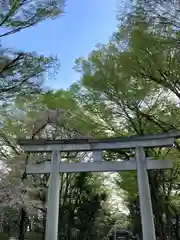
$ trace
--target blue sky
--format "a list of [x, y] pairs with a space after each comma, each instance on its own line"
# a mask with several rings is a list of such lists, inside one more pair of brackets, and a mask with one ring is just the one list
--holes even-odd
[[57, 75], [54, 80], [46, 80], [45, 84], [55, 89], [62, 88], [66, 88], [79, 79], [79, 76], [73, 69], [75, 59], [81, 57], [86, 57], [94, 48], [97, 43], [106, 43], [113, 32], [115, 31], [117, 23], [116, 16], [117, 8], [122, 1], [116, 0], [67, 0], [67, 4], [65, 9], [65, 13], [57, 19], [45, 21], [34, 27], [27, 29], [8, 37], [4, 38], [4, 42], [6, 46], [20, 50], [31, 51], [35, 51], [38, 53], [46, 55], [56, 55], [59, 57], [61, 65]]

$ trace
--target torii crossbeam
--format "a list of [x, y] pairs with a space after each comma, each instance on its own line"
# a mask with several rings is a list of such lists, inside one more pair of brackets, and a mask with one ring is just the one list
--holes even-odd
[[[152, 169], [165, 169], [172, 168], [172, 160], [154, 160], [145, 157], [144, 148], [168, 147], [172, 147], [176, 139], [180, 137], [180, 132], [169, 133], [145, 136], [137, 136], [117, 138], [96, 140], [97, 139], [81, 139], [59, 140], [19, 140], [18, 143], [23, 147], [26, 152], [52, 152], [52, 156], [51, 163], [35, 164], [28, 164], [26, 167], [27, 174], [43, 174], [50, 173], [51, 177], [49, 186], [46, 231], [46, 240], [57, 240], [58, 234], [58, 224], [59, 202], [59, 196], [60, 182], [59, 173], [68, 172], [114, 172], [136, 170], [137, 172], [140, 203], [141, 217], [143, 236], [143, 240], [156, 240], [152, 208], [147, 170]], [[113, 150], [115, 149], [135, 149], [135, 160], [110, 162], [102, 161], [99, 153], [104, 150]], [[87, 163], [65, 163], [61, 162], [61, 152], [83, 152], [85, 151], [92, 151], [94, 154], [94, 161]]]

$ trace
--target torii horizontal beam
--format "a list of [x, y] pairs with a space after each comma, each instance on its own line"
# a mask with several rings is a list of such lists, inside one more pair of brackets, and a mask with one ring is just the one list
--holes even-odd
[[[130, 160], [128, 161], [121, 161], [105, 162], [107, 161], [99, 162], [78, 163], [59, 163], [59, 173], [63, 173], [84, 172], [115, 172], [124, 171], [137, 170], [137, 165], [135, 160]], [[29, 174], [45, 174], [50, 173], [51, 169], [51, 164], [49, 163], [45, 163], [41, 164], [30, 164], [26, 166], [26, 173]], [[153, 169], [169, 169], [173, 167], [172, 161], [170, 160], [147, 160], [146, 162], [148, 170]]]
[[68, 139], [58, 140], [47, 140], [39, 139], [41, 140], [21, 139], [17, 141], [19, 145], [23, 146], [24, 150], [28, 152], [51, 152], [55, 150], [63, 152], [68, 152], [91, 151], [109, 150], [116, 149], [130, 149], [138, 147], [148, 147], [155, 148], [153, 147], [173, 146], [175, 139], [180, 138], [180, 132], [172, 132], [170, 133], [159, 134], [153, 135], [141, 136], [121, 137], [117, 138], [103, 139], [98, 140], [96, 139], [74, 139], [66, 140]]

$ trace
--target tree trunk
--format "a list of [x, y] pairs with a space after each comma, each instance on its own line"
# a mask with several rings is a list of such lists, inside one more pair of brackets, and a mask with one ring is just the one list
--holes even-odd
[[43, 229], [42, 236], [42, 240], [45, 240], [46, 226], [46, 217], [47, 213], [46, 210], [43, 214]]
[[180, 240], [179, 229], [179, 217], [180, 216], [176, 215], [176, 228], [175, 232], [176, 240]]
[[21, 214], [20, 212], [21, 217], [20, 220], [19, 235], [19, 240], [25, 240], [26, 228], [26, 212], [24, 208], [21, 208]]
[[156, 221], [156, 227], [155, 225], [157, 235], [159, 235], [160, 239], [165, 240], [169, 239], [168, 238], [166, 228], [162, 218], [163, 213], [164, 213], [162, 208], [161, 205], [165, 203], [161, 202], [159, 205], [158, 191], [158, 187], [156, 190], [156, 186], [158, 186], [158, 184], [155, 174], [154, 176], [149, 172], [148, 176], [149, 176], [150, 187], [151, 191], [151, 197], [153, 209], [153, 211]]

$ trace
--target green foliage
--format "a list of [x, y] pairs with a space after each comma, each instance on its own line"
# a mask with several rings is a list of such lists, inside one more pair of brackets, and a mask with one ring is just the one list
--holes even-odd
[[4, 233], [0, 233], [0, 239], [4, 240], [8, 240], [9, 239], [8, 235]]
[[43, 56], [39, 56], [35, 53], [31, 53], [15, 52], [9, 51], [2, 49], [1, 52], [0, 76], [1, 82], [0, 87], [1, 99], [5, 107], [11, 101], [15, 99], [19, 95], [23, 95], [21, 96], [37, 93], [41, 91], [41, 87], [44, 79], [44, 72], [47, 71], [47, 72], [54, 67], [58, 60], [51, 57], [47, 58]]
[[[71, 239], [73, 235], [74, 230], [80, 239], [96, 239], [100, 234], [103, 238], [110, 228], [112, 224], [111, 220], [111, 215], [109, 212], [108, 206], [105, 205], [107, 201], [107, 189], [100, 189], [103, 184], [101, 176], [89, 174], [81, 173], [83, 174], [63, 174], [60, 180], [64, 180], [64, 185], [62, 186], [61, 197], [61, 204], [60, 208], [59, 221], [60, 224], [59, 229], [61, 236], [66, 235]], [[101, 224], [101, 230], [99, 228]]]
[[12, 208], [9, 206], [4, 206], [6, 207], [1, 207], [1, 216], [2, 226], [3, 232], [9, 235], [13, 234], [14, 235], [18, 233], [18, 228], [20, 216], [19, 218], [19, 212], [17, 208]]
[[[76, 70], [81, 73], [81, 80], [70, 88], [73, 96], [89, 118], [90, 122], [92, 118], [96, 123], [95, 131], [93, 128], [92, 136], [97, 136], [96, 133], [101, 129], [99, 136], [106, 135], [114, 136], [138, 134], [151, 134], [175, 130], [179, 130], [179, 101], [180, 97], [179, 92], [179, 49], [178, 45], [179, 39], [179, 29], [174, 27], [174, 22], [169, 21], [165, 28], [160, 22], [160, 18], [157, 14], [155, 20], [151, 14], [146, 11], [142, 11], [145, 2], [141, 1], [141, 10], [139, 4], [132, 10], [119, 27], [118, 32], [114, 33], [111, 41], [106, 45], [101, 45], [89, 55], [88, 59], [78, 59], [76, 62]], [[178, 207], [178, 201], [179, 193], [174, 194], [178, 180], [179, 165], [176, 165], [179, 159], [179, 145], [177, 148], [171, 151], [162, 149], [148, 150], [146, 155], [155, 157], [157, 159], [173, 159], [175, 164], [173, 171], [150, 171], [149, 176], [150, 184], [157, 231], [157, 235], [161, 238], [171, 234], [166, 228], [167, 224], [171, 228], [171, 219], [176, 216], [172, 212], [175, 201]], [[131, 173], [121, 173], [117, 180], [118, 186], [125, 191], [124, 200], [128, 207], [130, 212], [130, 218], [134, 227], [134, 232], [140, 233], [140, 218], [136, 174]], [[134, 155], [133, 151], [127, 152], [123, 151], [119, 151], [114, 155], [117, 158], [122, 158], [127, 160]], [[109, 160], [114, 154], [108, 152], [106, 156]]]
[[[32, 131], [34, 123], [31, 116], [32, 108], [37, 111], [37, 109], [41, 108], [43, 104], [37, 104], [38, 94], [44, 93], [43, 83], [46, 71], [46, 76], [51, 77], [54, 73], [59, 63], [56, 57], [45, 57], [34, 52], [28, 53], [12, 49], [8, 49], [0, 44], [0, 91], [1, 95], [0, 100], [0, 118], [1, 124], [0, 139], [1, 151], [0, 149], [1, 163], [1, 175], [0, 179], [1, 191], [1, 210], [3, 214], [3, 231], [14, 237], [24, 240], [27, 227], [31, 228], [31, 221], [33, 226], [36, 225], [33, 221], [34, 217], [37, 221], [37, 211], [33, 206], [37, 206], [44, 210], [42, 206], [37, 199], [32, 198], [29, 193], [32, 186], [32, 179], [28, 179], [22, 184], [22, 177], [24, 170], [24, 163], [28, 156], [22, 153], [22, 149], [17, 145], [16, 138], [22, 136], [27, 136], [32, 137]], [[5, 37], [11, 34], [14, 34], [26, 28], [34, 26], [43, 20], [59, 16], [63, 9], [63, 4], [58, 1], [24, 1], [12, 1], [8, 9], [1, 6], [0, 21], [1, 32], [0, 37]], [[35, 236], [31, 236], [31, 239], [35, 239]]]
[[13, 2], [10, 7], [9, 10], [5, 9], [1, 11], [0, 18], [0, 27], [2, 27], [6, 30], [1, 33], [0, 37], [4, 37], [8, 35], [13, 34], [22, 30], [23, 29], [30, 27], [48, 18], [54, 18], [56, 17], [63, 12], [64, 3], [62, 2], [56, 1], [52, 1], [50, 2], [46, 0], [45, 1], [39, 0], [35, 2], [34, 1], [30, 2], [25, 0], [23, 1], [13, 1]]
[[30, 240], [41, 240], [42, 238], [42, 234], [31, 232], [30, 231], [27, 235], [27, 239]]
[[[41, 87], [44, 79], [44, 72], [48, 73], [56, 68], [58, 63], [57, 58], [40, 56], [33, 52], [31, 53], [27, 53], [20, 51], [8, 49], [0, 45], [0, 88], [1, 98], [0, 96], [1, 104], [4, 107], [9, 108], [9, 104], [19, 95], [23, 96], [31, 94], [38, 93], [42, 91]], [[0, 17], [0, 24], [1, 32], [0, 37], [4, 37], [17, 32], [21, 31], [21, 30], [35, 25], [43, 20], [56, 17], [62, 12], [63, 7], [63, 3], [59, 3], [59, 1], [43, 1], [41, 0], [29, 2], [31, 1], [22, 0], [24, 1], [12, 1], [8, 9], [2, 6]]]

